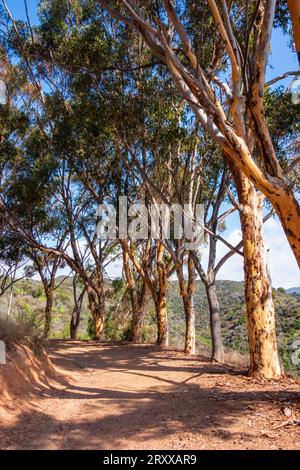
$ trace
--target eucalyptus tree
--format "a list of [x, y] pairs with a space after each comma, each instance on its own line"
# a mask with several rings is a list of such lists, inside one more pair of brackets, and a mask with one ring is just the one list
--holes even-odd
[[[117, 77], [123, 83], [122, 96], [128, 89], [127, 100], [135, 101], [134, 88], [139, 90], [139, 80], [125, 81], [128, 68], [131, 74], [133, 68], [153, 70], [153, 74], [164, 78], [169, 87], [170, 80], [161, 64], [165, 63], [177, 89], [191, 107], [200, 124], [223, 151], [236, 183], [242, 214], [243, 241], [245, 261], [245, 279], [250, 341], [251, 373], [268, 377], [275, 377], [281, 374], [276, 344], [271, 286], [265, 259], [262, 226], [262, 214], [263, 198], [256, 189], [260, 189], [269, 199], [277, 211], [293, 245], [298, 208], [289, 184], [285, 182], [264, 114], [264, 69], [266, 64], [271, 24], [275, 1], [248, 2], [244, 10], [238, 2], [231, 2], [229, 11], [226, 1], [218, 5], [214, 1], [204, 2], [178, 2], [179, 9], [175, 10], [171, 1], [155, 2], [144, 2], [139, 10], [137, 2], [124, 2], [110, 2], [111, 6], [123, 3], [124, 9], [115, 10], [103, 1], [98, 1], [124, 24], [137, 30], [158, 57], [158, 61], [151, 60], [140, 41], [130, 30], [109, 21], [103, 10], [94, 9], [95, 2], [53, 2], [44, 11], [44, 19], [38, 40], [33, 36], [22, 49], [23, 58], [34, 58], [38, 51], [41, 58], [32, 81], [37, 86], [40, 71], [53, 72], [55, 80], [49, 79], [46, 83], [58, 90], [65, 80], [58, 80], [56, 62], [65, 64], [70, 72], [77, 77], [78, 90], [93, 79], [99, 94], [103, 94], [104, 89], [110, 88], [112, 97], [118, 95], [120, 90], [110, 86], [112, 79]], [[99, 32], [93, 54], [85, 54], [86, 46], [95, 35], [97, 27]], [[118, 128], [129, 115], [124, 114], [112, 129], [119, 138]], [[111, 40], [111, 33], [118, 29], [120, 48]], [[135, 159], [138, 170], [144, 171], [138, 160], [141, 152], [137, 152]], [[223, 78], [231, 73], [232, 83], [230, 87]], [[112, 46], [117, 53], [106, 57]], [[131, 134], [129, 141], [130, 149], [135, 141]], [[114, 106], [114, 100], [108, 100], [106, 106]], [[124, 38], [129, 38], [134, 47], [130, 47]], [[297, 256], [298, 247], [296, 242], [294, 249]], [[95, 21], [89, 21], [93, 14]], [[109, 73], [112, 67], [114, 74]], [[295, 160], [288, 162], [294, 165]], [[53, 50], [56, 54], [53, 60]]]
[[[87, 296], [89, 308], [94, 322], [94, 339], [98, 340], [103, 339], [105, 332], [106, 297], [105, 274], [105, 269], [113, 260], [117, 256], [114, 241], [99, 239], [97, 231], [97, 215], [98, 199], [95, 199], [91, 183], [92, 177], [92, 168], [87, 175], [89, 181], [86, 186], [80, 178], [81, 172], [76, 161], [76, 153], [81, 150], [74, 147], [72, 154], [68, 156], [68, 145], [65, 141], [62, 147], [60, 132], [64, 132], [64, 126], [60, 129], [57, 128], [57, 140], [61, 143], [57, 146], [53, 144], [54, 152], [66, 152], [61, 165], [57, 172], [57, 188], [56, 197], [63, 225], [66, 229], [68, 235], [67, 239], [71, 250], [66, 254], [57, 248], [56, 251], [80, 279], [84, 286], [81, 293], [77, 299], [72, 317], [71, 326], [72, 335], [76, 333], [76, 326], [79, 320], [79, 308], [85, 292]], [[97, 187], [98, 198], [103, 201], [101, 197], [101, 190]], [[81, 170], [86, 164], [81, 158], [80, 163]], [[77, 298], [76, 288], [74, 294]], [[68, 136], [64, 133], [66, 140]], [[74, 319], [74, 330], [72, 325]]]
[[[132, 50], [141, 51], [141, 44], [130, 41], [123, 28], [117, 30], [112, 28], [108, 20], [105, 25], [97, 17], [92, 20], [92, 2], [78, 2], [74, 4], [55, 2], [41, 4], [41, 25], [33, 30], [29, 24], [16, 23], [7, 9], [12, 28], [7, 28], [11, 47], [19, 57], [20, 65], [28, 83], [36, 91], [39, 114], [37, 123], [46, 136], [50, 150], [60, 161], [63, 157], [75, 172], [77, 179], [94, 199], [94, 203], [106, 203], [119, 194], [118, 181], [123, 178], [113, 171], [110, 178], [108, 174], [116, 160], [102, 150], [108, 146], [102, 140], [110, 141], [105, 134], [105, 126], [113, 135], [113, 145], [117, 150], [119, 124], [117, 116], [103, 125], [102, 113], [108, 121], [109, 114], [107, 110], [114, 110], [115, 103], [122, 111], [122, 106], [131, 99], [134, 89], [131, 84], [132, 77], [114, 66], [119, 58], [124, 58], [124, 67], [130, 65]], [[152, 242], [151, 251], [155, 266], [152, 279], [147, 276], [157, 308], [159, 328], [158, 339], [159, 343], [166, 344], [166, 292], [167, 278], [163, 267], [164, 247]], [[77, 273], [80, 268], [79, 257], [76, 252], [75, 236], [70, 232], [73, 257], [66, 253], [62, 256]], [[86, 290], [91, 301], [95, 291], [94, 287]], [[95, 102], [97, 96], [101, 98], [100, 109]], [[51, 248], [44, 245], [45, 253], [52, 253]], [[120, 123], [125, 119], [121, 112]], [[108, 55], [113, 46], [114, 54]], [[126, 122], [128, 132], [131, 123]], [[74, 226], [69, 226], [69, 230], [74, 230]], [[99, 160], [103, 166], [99, 169]], [[142, 105], [140, 100], [139, 114]], [[97, 172], [93, 169], [98, 165]], [[130, 252], [132, 257], [132, 246]]]
[[[187, 193], [178, 194], [178, 188], [172, 190], [176, 195], [172, 198], [170, 192], [171, 172], [176, 170], [177, 161], [175, 157], [185, 133], [185, 123], [178, 127], [178, 119], [186, 120], [186, 111], [172, 90], [172, 83], [168, 84], [146, 67], [129, 67], [127, 62], [134, 53], [139, 53], [138, 63], [147, 58], [144, 50], [138, 50], [129, 38], [121, 54], [122, 35], [114, 30], [113, 42], [119, 53], [110, 55], [109, 59], [112, 63], [109, 68], [109, 74], [105, 69], [105, 64], [98, 62], [94, 63], [89, 56], [95, 49], [85, 42], [84, 59], [89, 65], [83, 69], [81, 63], [77, 64], [73, 59], [59, 65], [68, 72], [72, 97], [68, 104], [71, 110], [67, 127], [72, 128], [71, 134], [76, 137], [69, 147], [74, 154], [81, 147], [79, 158], [85, 170], [80, 172], [80, 178], [99, 203], [104, 202], [97, 193], [97, 187], [103, 187], [104, 182], [111, 181], [109, 191], [111, 195], [130, 194], [131, 201], [140, 197], [141, 193], [153, 202], [163, 202], [162, 194], [168, 194], [174, 203], [179, 198], [182, 204]], [[167, 328], [166, 299], [167, 279], [175, 269], [179, 277], [187, 325], [185, 350], [190, 353], [195, 351], [195, 315], [193, 307], [193, 292], [195, 288], [193, 258], [177, 245], [175, 250], [163, 240], [159, 249], [156, 243], [149, 242], [136, 244], [131, 241], [120, 240], [123, 251], [124, 271], [130, 288], [133, 316], [133, 324], [132, 337], [136, 339], [135, 326], [140, 336], [147, 284], [156, 306], [158, 323], [158, 342], [167, 344], [166, 335]], [[135, 266], [139, 278], [143, 272], [139, 293], [130, 265], [135, 256]], [[185, 258], [189, 258], [190, 281], [186, 287], [183, 272]], [[116, 155], [112, 159], [114, 168], [120, 168], [119, 172], [112, 172], [111, 166], [106, 166], [112, 152]], [[93, 45], [99, 33], [96, 28], [92, 27], [92, 36], [87, 37]], [[164, 252], [170, 252], [176, 267], [168, 262]], [[90, 166], [101, 160], [101, 170], [97, 172]], [[107, 130], [104, 141], [99, 140], [100, 128]], [[54, 49], [52, 56], [55, 60], [59, 50], [63, 49], [61, 40], [58, 50]], [[80, 34], [76, 39], [79, 50], [82, 46]], [[154, 254], [155, 263], [149, 263], [150, 253]], [[167, 261], [167, 276], [162, 262]], [[145, 259], [149, 260], [142, 270]], [[78, 52], [74, 41], [72, 47]], [[94, 155], [87, 160], [87, 154]], [[182, 177], [187, 177], [187, 169]], [[108, 85], [107, 76], [111, 79]], [[161, 255], [155, 258], [158, 251]], [[137, 174], [137, 182], [133, 176]], [[181, 181], [181, 187], [186, 185]]]
[[[153, 76], [138, 72], [121, 73], [130, 54], [122, 51], [124, 63], [119, 70], [114, 70], [95, 76], [95, 69], [100, 66], [88, 67], [79, 77], [70, 70], [66, 71], [71, 78], [70, 88], [72, 93], [70, 121], [68, 125], [72, 127], [72, 135], [76, 136], [69, 150], [76, 155], [78, 165], [76, 170], [78, 177], [99, 204], [107, 203], [118, 204], [118, 196], [127, 195], [131, 203], [149, 199], [146, 186], [139, 174], [142, 171], [151, 174], [153, 158], [149, 153], [148, 130], [159, 115], [162, 122], [170, 111], [168, 106], [160, 107], [157, 93], [165, 90], [160, 90]], [[123, 252], [125, 272], [130, 287], [133, 315], [133, 325], [132, 336], [136, 341], [141, 332], [140, 326], [145, 303], [146, 287], [151, 294], [156, 307], [158, 326], [158, 345], [167, 346], [167, 319], [166, 308], [167, 280], [172, 271], [163, 246], [159, 241], [146, 240], [138, 244], [132, 240], [124, 239], [119, 236]], [[137, 274], [141, 279], [139, 293], [134, 277], [130, 272], [130, 264], [137, 269]], [[86, 56], [93, 51], [92, 42], [89, 49], [84, 50]], [[151, 107], [147, 106], [150, 94], [153, 98]], [[139, 87], [138, 95], [133, 84], [137, 83]], [[95, 35], [98, 29], [92, 28]], [[82, 149], [78, 154], [79, 144]], [[87, 77], [83, 84], [83, 76]], [[164, 272], [168, 265], [168, 273]], [[133, 43], [132, 48], [137, 48]]]
[[[23, 264], [23, 277], [35, 271], [39, 273], [44, 289], [46, 298], [44, 336], [48, 336], [51, 323], [51, 314], [55, 284], [55, 277], [58, 269], [61, 264], [61, 260], [52, 255], [43, 253], [36, 247], [46, 239], [50, 239], [53, 247], [62, 251], [66, 250], [66, 230], [59, 225], [59, 214], [51, 204], [55, 190], [53, 175], [54, 165], [45, 148], [40, 147], [39, 142], [40, 135], [32, 128], [28, 126], [26, 135], [22, 134], [20, 123], [11, 130], [10, 136], [7, 132], [2, 146], [10, 146], [14, 148], [14, 152], [3, 155], [4, 164], [1, 181], [1, 217], [6, 228], [2, 236], [1, 244], [9, 254], [6, 258], [14, 261], [15, 268], [11, 283], [21, 276], [16, 276], [17, 268], [20, 272]], [[29, 243], [27, 239], [21, 236], [20, 227], [35, 242], [35, 246]], [[11, 108], [7, 110], [7, 117], [16, 111]], [[32, 269], [28, 266], [32, 262]], [[24, 258], [26, 263], [24, 267]]]
[[14, 289], [16, 283], [28, 276], [26, 268], [28, 261], [25, 248], [18, 238], [16, 238], [14, 233], [6, 227], [5, 221], [3, 221], [4, 225], [1, 230], [0, 249], [0, 297], [9, 291], [9, 298], [7, 310], [7, 315], [10, 315], [12, 306]]
[[[202, 242], [191, 247], [191, 240], [184, 237], [177, 240], [165, 239], [164, 243], [172, 258], [179, 282], [180, 292], [183, 302], [186, 320], [185, 352], [191, 354], [195, 353], [195, 312], [193, 302], [193, 296], [195, 289], [195, 267], [205, 287], [208, 301], [212, 344], [212, 360], [220, 362], [224, 361], [219, 303], [216, 290], [216, 275], [227, 260], [236, 253], [243, 256], [241, 250], [242, 242], [235, 248], [221, 236], [221, 229], [227, 217], [236, 210], [236, 204], [232, 206], [229, 199], [229, 207], [224, 208], [224, 203], [230, 183], [230, 173], [219, 154], [219, 150], [212, 141], [200, 133], [198, 128], [193, 121], [189, 124], [190, 130], [185, 127], [185, 133], [178, 134], [180, 145], [174, 141], [174, 133], [169, 143], [169, 158], [166, 163], [166, 167], [169, 177], [160, 169], [155, 180], [151, 186], [156, 197], [160, 197], [171, 208], [176, 203], [181, 209], [183, 215], [187, 215], [185, 211], [190, 211], [189, 218], [196, 221], [199, 216], [197, 212], [200, 204], [203, 208], [203, 225]], [[226, 245], [229, 250], [224, 257], [217, 262], [216, 251], [218, 241]], [[207, 238], [209, 253], [207, 271], [201, 260], [204, 247], [203, 242]], [[156, 144], [160, 149], [158, 167], [162, 159], [162, 151], [161, 144]]]
[[[77, 181], [67, 164], [61, 162], [53, 169], [42, 176], [42, 172], [46, 170], [45, 155], [40, 150], [35, 159], [32, 153], [24, 153], [23, 158], [13, 163], [12, 169], [19, 172], [15, 177], [10, 176], [2, 186], [1, 205], [1, 216], [12, 232], [27, 246], [28, 258], [32, 260], [42, 279], [47, 299], [45, 332], [45, 336], [49, 334], [55, 277], [59, 268], [64, 264], [81, 278], [87, 294], [89, 306], [94, 322], [94, 335], [97, 340], [102, 338], [104, 333], [105, 309], [105, 296], [104, 271], [107, 260], [111, 253], [106, 244], [101, 244], [98, 239], [96, 229], [96, 211], [97, 205], [86, 189]], [[21, 164], [23, 168], [23, 173], [20, 177]], [[41, 193], [41, 186], [44, 191], [44, 199]]]
[[[44, 337], [48, 336], [50, 328], [55, 276], [60, 262], [56, 259], [50, 260], [27, 243], [16, 228], [15, 223], [17, 219], [30, 236], [38, 243], [45, 237], [50, 237], [52, 232], [52, 242], [57, 237], [59, 246], [62, 250], [66, 236], [64, 231], [58, 235], [59, 231], [57, 224], [57, 212], [48, 213], [46, 207], [53, 194], [53, 174], [54, 164], [45, 147], [43, 149], [43, 139], [39, 133], [30, 122], [30, 113], [32, 109], [30, 102], [33, 97], [29, 93], [29, 102], [21, 107], [18, 103], [17, 87], [24, 88], [24, 78], [16, 73], [11, 82], [8, 78], [13, 76], [14, 67], [6, 60], [6, 72], [5, 77], [7, 84], [6, 92], [8, 96], [6, 103], [1, 105], [1, 134], [3, 138], [0, 145], [1, 151], [1, 218], [5, 227], [1, 243], [10, 254], [6, 259], [14, 260], [15, 267], [11, 280], [12, 284], [20, 277], [16, 275], [18, 269], [21, 270], [24, 257], [27, 264], [32, 263], [41, 276], [46, 296]], [[29, 266], [24, 266], [22, 278], [29, 275]], [[26, 93], [22, 90], [22, 99], [25, 99]]]
[[[28, 119], [25, 113], [12, 106], [12, 99], [18, 80], [9, 64], [9, 61], [5, 49], [0, 48], [0, 84], [1, 88], [0, 105], [0, 188], [3, 185], [7, 178], [9, 162], [18, 156], [16, 149], [15, 143], [19, 135], [23, 136], [28, 127]], [[22, 268], [26, 265], [27, 259], [24, 250], [24, 246], [6, 224], [4, 219], [0, 217], [0, 295], [2, 295], [10, 289], [11, 292], [10, 297], [12, 297], [13, 285], [25, 276], [24, 270], [22, 273]], [[6, 88], [7, 82], [11, 83], [10, 89]]]
[[132, 309], [132, 318], [130, 331], [127, 339], [131, 342], [136, 343], [140, 342], [142, 338], [143, 326], [145, 311], [145, 307], [147, 299], [147, 284], [138, 273], [134, 270], [127, 251], [125, 246], [123, 249], [123, 269], [128, 286], [130, 294], [131, 305]]
[[[49, 254], [46, 254], [38, 250], [29, 248], [27, 249], [28, 255], [28, 260], [32, 261], [32, 268], [28, 267], [26, 273], [33, 275], [34, 271], [38, 273], [42, 283], [46, 299], [46, 304], [45, 308], [43, 337], [47, 339], [50, 333], [51, 327], [54, 296], [55, 289], [61, 285], [56, 286], [56, 278], [59, 268], [65, 267], [60, 258]], [[66, 235], [67, 234], [63, 233], [57, 244], [57, 249], [60, 250], [66, 249], [65, 243]]]
[[[41, 23], [41, 30], [32, 30], [30, 23], [15, 22], [7, 8], [6, 24], [2, 32], [4, 36], [3, 42], [17, 63], [14, 68], [21, 74], [24, 91], [17, 87], [16, 100], [22, 98], [30, 124], [30, 130], [21, 141], [14, 144], [20, 155], [20, 159], [25, 166], [24, 172], [30, 172], [35, 165], [44, 176], [43, 189], [32, 204], [36, 204], [32, 213], [38, 213], [39, 208], [45, 214], [49, 215], [48, 240], [43, 234], [47, 233], [39, 225], [39, 229], [33, 234], [28, 226], [30, 219], [27, 215], [30, 209], [11, 217], [13, 198], [10, 193], [3, 204], [3, 209], [9, 223], [17, 230], [19, 236], [33, 249], [43, 253], [48, 258], [56, 257], [69, 265], [71, 270], [79, 275], [85, 286], [90, 308], [94, 321], [95, 338], [99, 339], [103, 336], [105, 309], [105, 297], [104, 274], [106, 254], [110, 255], [110, 248], [98, 240], [96, 232], [96, 213], [97, 203], [81, 183], [74, 169], [79, 170], [69, 148], [71, 137], [66, 124], [69, 111], [68, 104], [70, 89], [67, 75], [54, 62], [45, 44], [44, 39], [51, 43], [51, 38]], [[68, 252], [59, 245], [55, 245], [51, 239], [50, 233], [55, 224], [51, 224], [51, 220], [58, 211], [61, 213], [56, 222], [66, 231], [66, 240], [70, 248]], [[30, 191], [30, 185], [34, 185], [34, 175], [24, 180], [18, 173], [15, 180], [20, 191]], [[75, 148], [75, 157], [81, 152], [82, 138]], [[40, 185], [38, 183], [31, 194], [39, 194]], [[30, 161], [26, 169], [26, 159]], [[52, 42], [58, 37], [54, 35]], [[81, 168], [85, 165], [82, 161]], [[20, 103], [16, 105], [22, 108]]]
[[[94, 4], [100, 4], [119, 20], [136, 29], [151, 49], [167, 66], [179, 91], [191, 106], [201, 125], [224, 151], [229, 163], [246, 177], [269, 199], [280, 219], [288, 240], [298, 262], [300, 258], [300, 245], [298, 241], [300, 228], [299, 206], [293, 193], [284, 178], [284, 174], [273, 147], [264, 112], [264, 97], [265, 75], [276, 5], [276, 0], [262, 2], [248, 1], [243, 9], [237, 0], [229, 5], [223, 0], [219, 6], [215, 0], [209, 0], [206, 5], [199, 2], [198, 10], [189, 2], [180, 2], [175, 6], [171, 0], [164, 0], [160, 6], [149, 2], [142, 6], [135, 2], [121, 1], [122, 11], [113, 8], [116, 3], [99, 0]], [[211, 56], [211, 62], [206, 70], [194, 44], [195, 38], [199, 36], [199, 31], [203, 37], [210, 34], [210, 40], [214, 46]], [[202, 28], [195, 31], [185, 24], [184, 18], [190, 18], [193, 8], [193, 14], [198, 14]], [[229, 71], [232, 82], [232, 90], [218, 75], [229, 59]], [[220, 87], [225, 97], [225, 101], [219, 101], [215, 91], [214, 85]], [[258, 148], [260, 160], [254, 160], [254, 147]], [[178, 49], [184, 54], [184, 59], [179, 56]]]
[[[249, 332], [250, 358], [250, 374], [270, 378], [278, 377], [282, 374], [276, 342], [274, 308], [272, 298], [271, 284], [266, 262], [263, 232], [262, 208], [264, 196], [268, 198], [281, 222], [298, 263], [300, 259], [300, 216], [299, 206], [292, 189], [286, 180], [282, 166], [274, 148], [266, 119], [264, 97], [265, 75], [275, 11], [276, 1], [247, 1], [245, 5], [237, 1], [228, 4], [224, 1], [218, 3], [213, 0], [201, 2], [178, 1], [175, 7], [172, 1], [164, 0], [160, 3], [123, 1], [119, 2], [99, 0], [95, 2], [128, 27], [135, 29], [152, 51], [167, 67], [179, 93], [191, 107], [201, 126], [222, 149], [235, 181], [239, 196], [239, 200], [244, 209], [241, 217], [245, 263], [245, 282]], [[230, 78], [230, 85], [223, 79], [224, 75]]]

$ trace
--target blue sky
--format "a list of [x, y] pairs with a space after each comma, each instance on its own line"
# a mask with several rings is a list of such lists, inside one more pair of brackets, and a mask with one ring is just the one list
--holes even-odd
[[[267, 222], [265, 228], [266, 239], [271, 275], [273, 284], [276, 288], [280, 286], [287, 288], [300, 285], [299, 269], [284, 234], [279, 221], [275, 218]], [[274, 30], [272, 37], [272, 52], [269, 66], [267, 72], [267, 81], [288, 71], [297, 70], [298, 66], [297, 57], [288, 46], [288, 37], [283, 35], [280, 30]], [[225, 264], [219, 275], [219, 279], [243, 280], [243, 265], [241, 257], [236, 255], [229, 262]], [[237, 243], [241, 235], [238, 214], [233, 214], [227, 221], [226, 238], [232, 243]], [[8, 6], [16, 19], [25, 19], [25, 10], [23, 0], [6, 0]], [[38, 0], [27, 0], [28, 7], [30, 18], [33, 24], [38, 21], [37, 10]], [[120, 272], [119, 267], [113, 266], [109, 269], [109, 274], [113, 276]], [[219, 256], [221, 256], [227, 251], [223, 246], [219, 246]], [[291, 81], [291, 77], [278, 83], [287, 86]], [[204, 253], [204, 260], [206, 257], [206, 253]]]
[[[24, 1], [22, 0], [6, 0], [6, 3], [11, 12], [16, 19], [25, 19], [25, 12]], [[32, 23], [36, 23], [38, 21], [37, 10], [38, 4], [38, 0], [27, 0], [28, 9], [30, 17], [32, 21]]]

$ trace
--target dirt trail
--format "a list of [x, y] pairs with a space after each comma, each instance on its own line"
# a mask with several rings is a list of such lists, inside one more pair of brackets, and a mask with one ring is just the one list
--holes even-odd
[[50, 347], [49, 354], [54, 365], [64, 379], [59, 387], [41, 390], [28, 399], [18, 398], [16, 406], [12, 403], [1, 416], [0, 429], [0, 448], [5, 449], [300, 449], [300, 426], [294, 423], [300, 418], [300, 384], [290, 379], [274, 384], [264, 384], [248, 379], [239, 368], [213, 365], [198, 357], [188, 358], [176, 351], [159, 351], [155, 347], [143, 346], [114, 345], [82, 342], [53, 341]]

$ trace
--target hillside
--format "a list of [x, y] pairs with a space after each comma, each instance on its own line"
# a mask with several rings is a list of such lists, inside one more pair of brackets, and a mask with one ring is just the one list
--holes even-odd
[[[231, 281], [217, 281], [217, 288], [219, 296], [222, 315], [222, 327], [224, 343], [227, 349], [239, 352], [243, 354], [247, 352], [246, 318], [245, 312], [244, 293], [244, 288], [243, 283]], [[282, 358], [287, 369], [291, 371], [297, 371], [297, 367], [293, 366], [291, 359], [291, 350], [289, 349], [296, 338], [300, 338], [300, 299], [286, 294], [282, 291], [273, 289], [273, 294], [277, 319], [277, 329]], [[198, 340], [200, 344], [206, 344], [210, 346], [208, 307], [203, 284], [198, 281], [195, 297], [195, 307], [198, 314], [196, 319], [197, 325]], [[182, 334], [184, 330], [184, 318], [182, 312], [181, 303], [178, 294], [176, 282], [174, 282], [170, 290], [169, 295], [171, 326], [171, 337], [173, 337], [180, 328]], [[176, 326], [176, 321], [180, 323], [180, 327]], [[300, 372], [299, 365], [298, 372]]]
[[286, 293], [290, 295], [300, 295], [300, 287], [292, 287], [294, 288], [290, 288], [286, 290]]
[[[247, 354], [246, 318], [245, 312], [243, 283], [231, 281], [218, 281], [217, 286], [221, 305], [223, 337], [227, 351], [235, 351], [242, 354]], [[293, 365], [291, 358], [293, 352], [291, 348], [293, 341], [300, 337], [300, 300], [298, 296], [287, 295], [282, 289], [274, 290], [273, 292], [277, 317], [277, 329], [282, 359], [287, 369], [292, 372], [300, 373], [300, 366]], [[107, 306], [106, 335], [107, 339], [114, 340], [126, 339], [126, 333], [130, 324], [130, 305], [128, 296], [124, 295], [121, 282], [117, 281], [107, 283], [108, 299]], [[24, 280], [15, 285], [12, 312], [13, 316], [21, 318], [25, 316], [30, 318], [42, 326], [45, 298], [41, 284], [34, 280]], [[67, 279], [55, 291], [51, 337], [64, 339], [69, 337], [69, 320], [73, 304], [71, 279]], [[179, 348], [183, 347], [185, 324], [182, 303], [179, 294], [177, 281], [172, 281], [169, 288], [168, 303], [170, 334], [170, 344]], [[197, 337], [197, 343], [198, 351], [207, 354], [210, 346], [210, 339], [208, 309], [204, 288], [201, 282], [197, 282], [197, 287], [195, 298]], [[143, 338], [145, 342], [151, 342], [155, 340], [156, 329], [155, 322], [155, 314], [152, 303], [148, 301]], [[89, 314], [85, 298], [82, 310], [82, 319], [79, 330], [79, 339], [89, 339], [88, 327]], [[7, 294], [0, 299], [0, 313], [6, 314], [9, 294]], [[124, 296], [120, 303], [120, 295]], [[58, 278], [57, 285], [62, 281]]]
[[291, 288], [286, 290], [286, 294], [290, 295], [298, 299], [299, 301], [300, 299], [300, 287], [293, 287], [295, 288]]

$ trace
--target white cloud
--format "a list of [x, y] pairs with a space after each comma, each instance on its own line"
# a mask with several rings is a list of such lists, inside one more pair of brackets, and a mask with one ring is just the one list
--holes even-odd
[[[298, 265], [290, 248], [284, 232], [278, 219], [273, 218], [266, 222], [265, 227], [266, 248], [268, 253], [268, 259], [272, 282], [273, 287], [282, 287], [286, 288], [295, 287], [300, 285], [300, 278]], [[239, 281], [243, 280], [243, 260], [239, 255], [235, 255], [225, 263], [219, 272], [218, 279], [227, 280], [235, 280]], [[233, 245], [236, 245], [241, 238], [241, 231], [235, 228], [225, 239]], [[219, 259], [229, 250], [219, 241], [217, 253]], [[207, 249], [202, 257], [206, 262], [208, 256]]]
[[[241, 255], [235, 254], [223, 265], [218, 274], [218, 279], [227, 280], [242, 281], [244, 278], [243, 263], [243, 259]], [[235, 229], [225, 238], [232, 246], [236, 246], [240, 242], [242, 238], [242, 234], [239, 229]], [[217, 260], [221, 259], [229, 250], [227, 248], [222, 242], [218, 242], [217, 253]]]
[[300, 278], [299, 269], [296, 260], [287, 240], [284, 232], [278, 219], [270, 219], [265, 225], [266, 246], [268, 251], [268, 257], [272, 281], [274, 287], [283, 287], [285, 288], [296, 287], [300, 285]]

